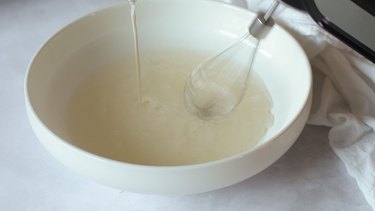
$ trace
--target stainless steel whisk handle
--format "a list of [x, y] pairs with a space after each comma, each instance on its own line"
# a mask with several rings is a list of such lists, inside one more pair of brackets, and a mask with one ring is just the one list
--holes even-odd
[[251, 24], [249, 28], [249, 33], [254, 37], [258, 39], [261, 39], [265, 37], [268, 33], [271, 28], [274, 24], [274, 22], [271, 16], [276, 9], [279, 4], [279, 0], [275, 0], [271, 6], [266, 12], [267, 13], [259, 13], [252, 23]]

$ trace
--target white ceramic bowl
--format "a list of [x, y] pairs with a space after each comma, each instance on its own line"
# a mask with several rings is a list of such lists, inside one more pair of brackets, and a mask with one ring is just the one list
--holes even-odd
[[[27, 113], [34, 132], [48, 151], [65, 165], [85, 176], [101, 183], [120, 189], [137, 192], [163, 194], [189, 194], [208, 191], [228, 186], [246, 179], [265, 169], [285, 153], [298, 137], [306, 122], [311, 104], [311, 87], [312, 81], [309, 63], [303, 51], [295, 39], [276, 24], [260, 47], [260, 53], [255, 59], [254, 70], [261, 77], [269, 91], [273, 101], [274, 124], [268, 131], [263, 140], [254, 147], [240, 154], [220, 160], [201, 164], [180, 166], [146, 166], [121, 162], [102, 157], [74, 146], [56, 134], [64, 134], [63, 115], [67, 100], [74, 90], [93, 68], [115, 57], [125, 49], [132, 50], [132, 37], [129, 16], [129, 5], [123, 4], [102, 10], [84, 17], [67, 26], [51, 38], [39, 51], [31, 64], [27, 75], [25, 88]], [[248, 25], [255, 15], [244, 9], [212, 1], [198, 0], [191, 1], [181, 0], [142, 0], [137, 3], [139, 24], [141, 28], [143, 51], [156, 50], [170, 47], [187, 48], [216, 52], [224, 48], [247, 30]], [[75, 67], [81, 71], [74, 71]]]

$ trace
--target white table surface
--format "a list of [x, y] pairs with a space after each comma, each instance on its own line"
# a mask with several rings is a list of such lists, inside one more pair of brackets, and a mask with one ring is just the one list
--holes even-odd
[[282, 158], [264, 171], [245, 181], [227, 188], [207, 193], [188, 196], [167, 196], [145, 195], [121, 191], [106, 187], [83, 178], [58, 162], [45, 150], [34, 135], [26, 117], [23, 84], [27, 67], [34, 54], [46, 39], [66, 24], [87, 13], [121, 1], [113, 0], [0, 0], [0, 211], [25, 210], [55, 210], [210, 210], [371, 210], [352, 178], [348, 176], [344, 166], [329, 147], [327, 136], [328, 128], [307, 126], [296, 143]]

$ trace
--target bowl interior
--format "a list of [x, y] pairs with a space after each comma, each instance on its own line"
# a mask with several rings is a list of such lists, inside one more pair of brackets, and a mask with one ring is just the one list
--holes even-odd
[[[96, 67], [117, 59], [121, 59], [122, 54], [133, 58], [133, 40], [129, 9], [128, 4], [121, 4], [84, 17], [63, 29], [47, 42], [35, 58], [30, 68], [27, 83], [27, 92], [32, 107], [40, 119], [51, 131], [64, 139], [68, 130], [64, 122], [64, 113], [68, 100], [72, 95], [77, 87], [90, 73]], [[230, 45], [247, 31], [248, 24], [253, 20], [254, 15], [242, 9], [224, 4], [211, 1], [191, 1], [177, 0], [172, 1], [164, 0], [156, 1], [141, 1], [137, 2], [138, 25], [140, 46], [144, 59], [149, 55], [161, 53], [166, 49], [188, 49], [215, 54]], [[269, 141], [285, 130], [299, 114], [305, 104], [310, 91], [311, 83], [311, 76], [308, 62], [302, 50], [293, 38], [276, 24], [267, 37], [261, 43], [259, 53], [255, 60], [253, 70], [264, 82], [271, 96], [273, 103], [272, 112], [274, 116], [274, 122], [257, 146], [261, 145]]]

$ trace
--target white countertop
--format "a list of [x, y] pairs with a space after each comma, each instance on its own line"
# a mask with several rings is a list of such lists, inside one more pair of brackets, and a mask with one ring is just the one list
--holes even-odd
[[348, 175], [342, 162], [338, 159], [329, 146], [327, 136], [328, 128], [307, 126], [296, 143], [282, 158], [264, 171], [245, 181], [227, 188], [207, 193], [187, 196], [160, 196], [131, 193], [109, 188], [83, 178], [58, 162], [42, 146], [33, 133], [27, 119], [24, 104], [23, 81], [27, 67], [34, 54], [47, 39], [64, 25], [85, 14], [123, 0], [68, 0], [64, 1], [50, 0], [0, 0], [0, 169], [0, 210], [55, 210], [209, 210], [366, 210], [371, 210], [353, 179]]

